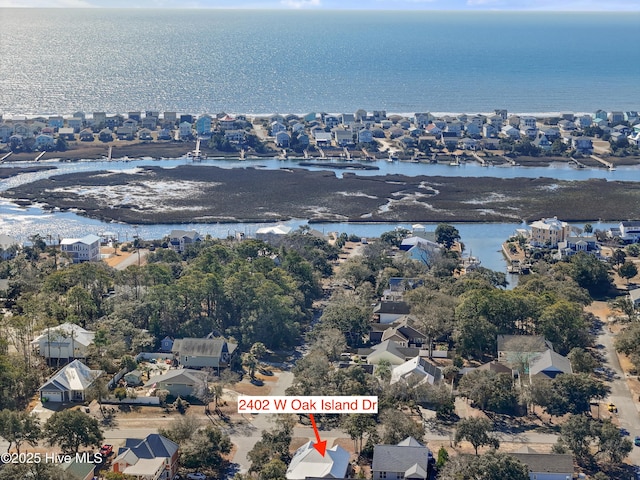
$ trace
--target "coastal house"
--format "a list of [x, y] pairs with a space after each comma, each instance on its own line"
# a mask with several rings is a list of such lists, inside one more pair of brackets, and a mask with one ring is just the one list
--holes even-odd
[[341, 147], [349, 146], [354, 144], [353, 135], [352, 131], [339, 128], [336, 128], [332, 130], [336, 144]]
[[113, 140], [113, 136], [112, 131], [110, 128], [106, 127], [101, 130], [100, 131], [98, 135], [98, 139], [103, 142], [110, 142]]
[[117, 455], [112, 462], [112, 471], [141, 480], [172, 480], [178, 471], [179, 445], [160, 434], [149, 434], [145, 439], [126, 438], [123, 447], [119, 448]]
[[531, 447], [526, 446], [508, 454], [527, 466], [530, 480], [565, 480], [574, 478], [574, 463], [573, 456], [569, 454], [561, 454], [539, 453]]
[[505, 119], [501, 115], [495, 114], [494, 115], [490, 115], [487, 120], [487, 123], [491, 125], [498, 131], [502, 128]]
[[543, 151], [550, 151], [552, 146], [552, 142], [547, 138], [547, 136], [542, 133], [538, 133], [535, 139], [532, 143]]
[[491, 123], [487, 123], [482, 126], [482, 136], [487, 138], [489, 137], [493, 137], [497, 136], [499, 132], [500, 132], [502, 127], [497, 127]]
[[180, 230], [176, 229], [171, 231], [168, 238], [169, 242], [169, 247], [175, 251], [180, 253], [184, 252], [186, 248], [190, 245], [194, 244], [201, 241], [201, 239], [197, 231], [194, 230], [190, 231]]
[[373, 314], [378, 317], [378, 323], [385, 324], [390, 324], [400, 319], [401, 317], [410, 313], [410, 307], [406, 302], [400, 301], [390, 301], [382, 300], [373, 308]]
[[402, 347], [390, 340], [386, 340], [377, 345], [367, 349], [359, 349], [358, 354], [361, 358], [365, 358], [368, 365], [376, 365], [383, 361], [387, 361], [394, 366], [402, 365], [410, 359], [420, 355], [420, 349], [413, 347]]
[[19, 249], [20, 245], [18, 241], [14, 237], [4, 234], [0, 234], [0, 259], [7, 260], [13, 258]]
[[32, 349], [38, 354], [51, 362], [52, 360], [67, 362], [77, 359], [82, 359], [86, 358], [90, 345], [94, 343], [95, 332], [89, 331], [76, 324], [68, 323], [64, 323], [57, 326], [47, 328], [31, 342]]
[[74, 460], [73, 461], [63, 462], [58, 464], [58, 468], [64, 472], [65, 478], [76, 480], [92, 480], [95, 478], [94, 473], [96, 466], [94, 463], [82, 462]]
[[333, 115], [325, 115], [323, 118], [323, 122], [326, 128], [332, 129], [340, 124], [340, 120], [337, 116]]
[[479, 140], [477, 140], [473, 138], [461, 138], [458, 143], [458, 147], [465, 150], [470, 150], [474, 151], [478, 149], [479, 144]]
[[159, 130], [157, 137], [158, 140], [162, 140], [164, 141], [173, 139], [172, 135], [171, 130], [167, 128], [163, 128]]
[[119, 140], [133, 140], [135, 137], [136, 127], [132, 126], [130, 125], [124, 125], [116, 128], [116, 135]]
[[176, 397], [180, 396], [184, 398], [197, 394], [198, 390], [207, 383], [207, 375], [204, 371], [188, 368], [180, 368], [178, 369], [171, 369], [162, 374], [151, 376], [145, 384], [145, 388], [152, 388], [158, 390], [167, 390], [171, 396]]
[[237, 128], [236, 124], [237, 118], [233, 116], [228, 114], [224, 114], [222, 117], [218, 118], [218, 125], [221, 130], [233, 129]]
[[203, 115], [197, 119], [195, 125], [196, 135], [204, 137], [208, 137], [211, 135], [212, 125], [212, 120], [211, 116], [207, 115]]
[[104, 373], [100, 370], [92, 370], [84, 364], [78, 360], [74, 360], [56, 373], [39, 388], [40, 399], [44, 402], [51, 402], [60, 403], [74, 401], [84, 401], [86, 397], [87, 392], [96, 379]]
[[508, 366], [513, 369], [520, 370], [524, 373], [528, 373], [531, 362], [536, 359], [544, 352], [548, 350], [553, 350], [553, 345], [542, 336], [530, 335], [497, 335], [497, 347], [498, 361]]
[[158, 122], [158, 117], [150, 116], [146, 116], [141, 122], [141, 127], [144, 128], [148, 129], [152, 131], [156, 129]]
[[270, 124], [271, 135], [275, 137], [279, 132], [286, 132], [287, 128], [284, 124], [277, 121], [275, 121]]
[[439, 382], [442, 377], [442, 372], [440, 368], [434, 365], [425, 358], [417, 356], [397, 366], [392, 369], [390, 383], [391, 385], [402, 382], [411, 387], [426, 384], [432, 385]]
[[537, 127], [537, 121], [535, 117], [531, 116], [521, 116], [520, 119], [519, 126], [521, 129], [530, 128], [536, 129]]
[[149, 141], [153, 140], [152, 134], [150, 130], [147, 128], [143, 128], [138, 132], [138, 136], [139, 140], [144, 141]]
[[63, 128], [64, 124], [64, 120], [62, 116], [50, 116], [47, 122], [47, 125], [55, 129]]
[[255, 235], [256, 239], [261, 240], [267, 243], [272, 244], [279, 244], [282, 238], [287, 235], [292, 231], [292, 227], [284, 225], [276, 225], [272, 226], [262, 227], [256, 230], [256, 234]]
[[428, 123], [432, 121], [435, 117], [430, 113], [426, 112], [428, 113], [415, 113], [414, 116], [414, 121], [415, 125], [422, 128], [426, 127]]
[[223, 338], [219, 337], [215, 338], [186, 338], [173, 340], [172, 352], [180, 364], [186, 368], [215, 368], [220, 369], [228, 366], [232, 356], [236, 350], [237, 344], [230, 342]]
[[558, 128], [554, 127], [545, 127], [540, 129], [540, 133], [546, 136], [549, 141], [552, 142], [559, 138], [560, 138], [560, 131]]
[[609, 113], [607, 118], [610, 124], [610, 125], [614, 126], [625, 121], [625, 117], [624, 112], [620, 111], [613, 111]]
[[375, 445], [373, 455], [373, 459], [371, 468], [373, 480], [429, 480], [432, 468], [433, 460], [433, 456], [429, 449], [412, 437], [409, 437], [395, 445]]
[[71, 257], [74, 263], [89, 261], [95, 262], [100, 260], [100, 237], [90, 234], [80, 238], [64, 238], [60, 243], [61, 252], [65, 253]]
[[23, 138], [28, 138], [33, 137], [33, 130], [29, 126], [24, 123], [20, 122], [15, 124], [14, 127], [13, 131], [14, 135], [18, 135], [22, 137]]
[[355, 122], [355, 115], [350, 113], [343, 113], [340, 120], [341, 124], [345, 127], [351, 127]]
[[619, 224], [620, 237], [623, 241], [636, 243], [640, 241], [640, 221], [624, 221]]
[[511, 125], [504, 125], [506, 126], [502, 127], [501, 132], [502, 136], [510, 138], [515, 140], [516, 139], [520, 139], [520, 131], [515, 127]]
[[338, 445], [326, 449], [325, 455], [321, 455], [314, 447], [313, 441], [309, 441], [296, 450], [286, 471], [285, 476], [287, 480], [303, 480], [310, 478], [340, 479], [347, 478], [350, 466], [350, 454], [344, 449]]
[[97, 129], [101, 129], [105, 127], [106, 125], [107, 116], [105, 112], [93, 112], [92, 117], [92, 126]]
[[373, 142], [373, 135], [371, 130], [366, 128], [364, 128], [358, 131], [358, 143], [369, 143]]
[[55, 148], [55, 140], [52, 135], [40, 134], [35, 137], [35, 145], [36, 149], [43, 151], [47, 150], [51, 150]]
[[582, 136], [580, 137], [571, 137], [571, 146], [578, 152], [584, 154], [593, 154], [593, 143], [591, 138]]
[[570, 236], [563, 242], [558, 242], [558, 252], [557, 257], [560, 259], [574, 255], [579, 252], [590, 254], [600, 258], [601, 254], [601, 250], [599, 245], [595, 236], [583, 237]]
[[289, 147], [291, 139], [290, 134], [286, 131], [280, 131], [275, 134], [275, 142], [276, 146], [280, 147], [285, 148]]
[[189, 139], [193, 137], [192, 124], [189, 122], [184, 121], [179, 124], [178, 131], [180, 139], [185, 140], [185, 139]]
[[58, 137], [68, 141], [72, 141], [75, 140], [75, 132], [74, 128], [70, 127], [63, 127], [59, 129], [58, 130]]
[[529, 361], [529, 371], [530, 381], [532, 381], [534, 377], [543, 377], [548, 379], [552, 379], [561, 374], [572, 374], [573, 372], [570, 362], [568, 358], [555, 352], [550, 349], [548, 349], [536, 356], [533, 356]]
[[229, 129], [224, 131], [224, 135], [226, 140], [232, 143], [239, 144], [243, 143], [245, 141], [246, 133], [244, 130], [238, 129]]
[[559, 242], [564, 242], [569, 237], [571, 230], [570, 225], [566, 222], [558, 220], [556, 216], [552, 218], [544, 218], [538, 221], [534, 222], [530, 225], [530, 232], [529, 243], [535, 247], [541, 247], [556, 248]]
[[583, 115], [581, 115], [576, 118], [575, 123], [578, 128], [583, 129], [591, 126], [593, 122], [593, 120], [591, 116], [587, 114]]
[[332, 138], [332, 134], [329, 132], [325, 132], [321, 130], [315, 130], [313, 133], [314, 140], [317, 146], [321, 147], [325, 147], [331, 145]]
[[164, 122], [167, 122], [173, 124], [174, 126], [177, 120], [177, 112], [173, 111], [165, 111], [163, 114], [163, 118]]
[[87, 142], [95, 141], [94, 140], [95, 138], [92, 130], [88, 128], [87, 128], [80, 131], [79, 136], [80, 141]]
[[[389, 324], [372, 324], [372, 331], [370, 334], [370, 339], [371, 343], [380, 343], [389, 340], [394, 342], [401, 347], [409, 347], [422, 348], [426, 340], [426, 334], [417, 329], [414, 325], [416, 321], [409, 315], [400, 317], [396, 322]], [[380, 328], [375, 329], [376, 326]]]
[[466, 134], [472, 136], [476, 136], [481, 135], [482, 131], [482, 126], [481, 126], [476, 123], [472, 122], [469, 122], [464, 125], [464, 130]]
[[298, 138], [298, 144], [303, 147], [307, 147], [310, 143], [310, 138], [308, 134], [304, 133], [300, 133], [297, 138]]
[[10, 137], [13, 133], [13, 127], [10, 125], [6, 123], [2, 123], [1, 125], [0, 123], [0, 142], [7, 143]]

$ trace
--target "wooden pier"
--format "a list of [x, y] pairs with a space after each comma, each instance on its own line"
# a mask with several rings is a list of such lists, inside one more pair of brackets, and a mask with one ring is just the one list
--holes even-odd
[[472, 152], [472, 156], [484, 167], [488, 167], [489, 166], [487, 161], [483, 158], [479, 156], [476, 152]]
[[345, 146], [344, 149], [344, 153], [347, 160], [351, 160], [351, 155], [349, 151]]
[[107, 160], [109, 161], [112, 160], [112, 154], [113, 146], [110, 145], [109, 148], [107, 156]]
[[575, 163], [578, 168], [586, 168], [586, 165], [582, 163], [573, 157], [570, 157], [570, 160]]
[[590, 159], [591, 158], [597, 161], [606, 167], [610, 170], [615, 170], [615, 168], [612, 162], [609, 162], [595, 155], [590, 155]]
[[46, 151], [42, 151], [44, 152], [39, 153], [37, 157], [36, 157], [34, 161], [37, 162], [45, 155]]
[[8, 157], [12, 155], [13, 152], [10, 151], [1, 158], [0, 157], [0, 162], [2, 162], [8, 158]]

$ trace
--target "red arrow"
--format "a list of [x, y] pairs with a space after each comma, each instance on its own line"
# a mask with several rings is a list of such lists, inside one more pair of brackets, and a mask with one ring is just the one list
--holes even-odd
[[320, 441], [320, 437], [313, 414], [310, 414], [310, 418], [315, 435], [316, 439], [316, 443], [313, 444], [313, 446], [324, 458], [326, 450], [327, 441]]

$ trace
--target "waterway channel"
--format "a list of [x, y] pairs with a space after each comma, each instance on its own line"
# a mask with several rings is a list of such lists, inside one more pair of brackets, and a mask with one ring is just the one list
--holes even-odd
[[[145, 239], [155, 239], [165, 237], [173, 228], [194, 229], [203, 235], [209, 234], [218, 239], [240, 232], [252, 237], [258, 228], [267, 225], [263, 223], [229, 224], [187, 224], [181, 225], [161, 224], [136, 226], [127, 224], [109, 223], [84, 217], [74, 212], [49, 212], [37, 206], [22, 207], [0, 197], [0, 233], [6, 233], [24, 241], [31, 235], [38, 233], [51, 242], [57, 242], [58, 238], [110, 231], [116, 233], [121, 241], [128, 241], [136, 234]], [[387, 175], [400, 174], [410, 176], [425, 175], [466, 177], [533, 178], [544, 177], [562, 180], [587, 180], [593, 178], [604, 178], [609, 180], [640, 181], [640, 167], [621, 167], [614, 171], [602, 169], [577, 169], [564, 164], [553, 164], [548, 167], [523, 167], [501, 166], [483, 167], [475, 163], [464, 163], [459, 166], [378, 161], [374, 164], [379, 170], [346, 170], [337, 168], [298, 166], [300, 159], [283, 160], [274, 159], [210, 159], [197, 163], [204, 168], [211, 165], [223, 168], [261, 168], [265, 169], [302, 168], [313, 170], [333, 170], [339, 178], [346, 172], [358, 175]], [[150, 165], [172, 168], [193, 162], [189, 158], [162, 160], [145, 159], [131, 160], [64, 162], [53, 160], [35, 163], [22, 163], [18, 166], [51, 165], [57, 169], [23, 174], [0, 181], [0, 193], [16, 186], [52, 176], [67, 173], [92, 172], [102, 170], [125, 171]], [[506, 271], [506, 264], [500, 250], [501, 243], [523, 225], [514, 224], [456, 224], [466, 248], [465, 253], [479, 258], [483, 266], [500, 271]], [[376, 237], [397, 227], [411, 229], [411, 224], [395, 223], [333, 223], [312, 225], [325, 233], [332, 231], [352, 233], [364, 237]], [[305, 219], [282, 222], [294, 228], [307, 224]], [[594, 228], [605, 229], [612, 225], [593, 222]], [[0, 168], [7, 168], [18, 165], [2, 164]], [[341, 159], [334, 163], [344, 163]], [[324, 164], [332, 161], [322, 160]], [[435, 229], [435, 225], [426, 227]]]

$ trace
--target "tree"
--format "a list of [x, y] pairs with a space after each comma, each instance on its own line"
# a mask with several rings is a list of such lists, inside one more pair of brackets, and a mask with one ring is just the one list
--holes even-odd
[[582, 308], [577, 304], [563, 300], [559, 300], [543, 309], [536, 325], [536, 331], [552, 343], [557, 349], [558, 353], [565, 355], [574, 347], [584, 347], [588, 345], [589, 341], [586, 325]]
[[442, 223], [437, 226], [435, 231], [436, 241], [441, 244], [445, 246], [445, 248], [450, 249], [456, 241], [460, 240], [460, 235], [458, 230], [454, 226], [447, 224]]
[[475, 417], [461, 419], [456, 425], [455, 442], [457, 444], [463, 440], [469, 441], [475, 449], [475, 454], [478, 455], [478, 448], [485, 445], [490, 446], [496, 449], [499, 448], [499, 441], [494, 437], [488, 434], [492, 431], [493, 425], [488, 419]]
[[595, 368], [599, 365], [596, 359], [587, 351], [582, 348], [576, 347], [571, 350], [568, 355], [573, 371], [577, 373], [590, 373]]
[[618, 249], [614, 250], [611, 256], [611, 263], [615, 266], [623, 265], [626, 260], [626, 254], [624, 250], [618, 248]]
[[72, 454], [76, 454], [81, 446], [87, 447], [92, 446], [99, 447], [104, 439], [97, 420], [78, 410], [64, 410], [59, 412], [55, 412], [46, 422], [44, 428], [44, 436], [50, 445], [57, 444], [64, 453]]
[[592, 224], [588, 223], [586, 223], [583, 229], [584, 233], [589, 234], [590, 234], [593, 232], [593, 228]]
[[454, 298], [441, 292], [432, 291], [426, 287], [419, 287], [407, 293], [405, 297], [410, 305], [412, 315], [416, 318], [419, 330], [427, 336], [428, 356], [432, 358], [433, 340], [442, 335], [450, 333], [453, 328], [456, 302]]
[[590, 401], [604, 398], [608, 393], [609, 389], [601, 382], [592, 378], [586, 374], [582, 373], [580, 374], [561, 374], [555, 377], [551, 382], [551, 395], [547, 397], [542, 405], [549, 414], [557, 416], [562, 416], [570, 412], [575, 415], [588, 412], [590, 409]]
[[325, 328], [334, 328], [340, 330], [345, 336], [347, 343], [351, 346], [355, 347], [361, 344], [364, 335], [368, 332], [370, 327], [369, 320], [371, 315], [370, 308], [362, 305], [355, 296], [345, 296], [341, 295], [332, 297], [332, 301], [324, 310], [319, 323]]
[[255, 375], [255, 371], [258, 363], [254, 355], [250, 352], [245, 352], [247, 353], [242, 354], [242, 365], [248, 369], [248, 372], [251, 379], [254, 379]]
[[619, 276], [625, 279], [628, 285], [630, 279], [634, 277], [638, 274], [638, 269], [634, 263], [630, 261], [626, 261], [619, 267], [618, 272]]
[[38, 418], [24, 411], [14, 411], [5, 409], [0, 412], [0, 436], [8, 442], [7, 451], [8, 453], [12, 446], [15, 446], [16, 452], [20, 454], [20, 448], [24, 442], [32, 446], [36, 446], [41, 434], [40, 424]]
[[260, 476], [260, 480], [284, 480], [286, 477], [287, 465], [281, 460], [277, 458], [274, 458], [263, 466]]
[[172, 421], [169, 427], [165, 429], [159, 429], [158, 433], [168, 438], [178, 444], [181, 445], [194, 436], [202, 424], [197, 418], [191, 415], [184, 415], [186, 416], [181, 416]]
[[602, 262], [594, 256], [583, 252], [579, 252], [571, 257], [569, 273], [579, 286], [588, 290], [593, 295], [601, 294], [609, 289], [611, 281], [609, 274], [609, 270], [606, 264]]
[[619, 428], [610, 421], [610, 418], [603, 421], [595, 421], [595, 432], [597, 437], [598, 449], [596, 455], [603, 455], [611, 464], [620, 464], [624, 459], [633, 449], [633, 445], [630, 440], [621, 436]]
[[508, 412], [513, 410], [517, 403], [517, 397], [513, 387], [513, 381], [510, 375], [486, 370], [475, 370], [462, 377], [459, 384], [458, 390], [461, 395], [472, 400], [477, 407], [483, 410], [488, 410], [498, 412]]
[[388, 444], [396, 444], [410, 436], [421, 442], [425, 432], [423, 425], [418, 423], [413, 419], [401, 411], [392, 408], [384, 411], [381, 415], [381, 422], [384, 431], [383, 436], [383, 443]]
[[449, 456], [448, 452], [443, 445], [442, 445], [438, 451], [437, 457], [436, 466], [438, 470], [441, 470], [447, 462], [449, 458]]
[[342, 425], [343, 430], [350, 435], [350, 437], [354, 442], [354, 450], [358, 453], [363, 449], [363, 441], [365, 434], [371, 434], [376, 429], [376, 423], [372, 416], [367, 414], [351, 414], [343, 418]]
[[225, 461], [223, 457], [231, 451], [232, 445], [229, 436], [218, 428], [211, 426], [207, 426], [206, 428], [199, 430], [191, 437], [191, 441], [185, 446], [181, 454], [181, 462], [186, 468], [201, 469], [210, 469], [220, 473]]

